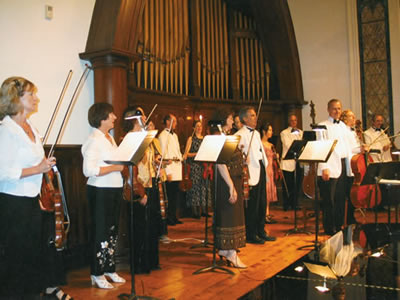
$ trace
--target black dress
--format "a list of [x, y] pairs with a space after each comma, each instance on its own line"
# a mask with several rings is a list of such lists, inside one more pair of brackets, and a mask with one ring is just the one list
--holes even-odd
[[242, 154], [238, 151], [236, 151], [229, 162], [226, 164], [231, 178], [233, 182], [238, 195], [236, 203], [232, 204], [228, 201], [230, 195], [228, 186], [219, 172], [217, 172], [217, 185], [215, 218], [216, 226], [216, 234], [215, 238], [216, 248], [223, 250], [228, 250], [240, 248], [245, 246], [246, 242], [245, 219], [244, 215], [243, 192], [242, 184], [243, 162]]

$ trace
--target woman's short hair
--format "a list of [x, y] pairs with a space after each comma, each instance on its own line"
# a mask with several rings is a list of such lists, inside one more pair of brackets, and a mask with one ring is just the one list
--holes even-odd
[[213, 134], [219, 132], [218, 125], [225, 126], [227, 118], [231, 115], [233, 115], [233, 112], [225, 109], [217, 109], [212, 115], [208, 123], [208, 124], [210, 128], [210, 134]]
[[88, 114], [88, 121], [91, 127], [98, 128], [101, 126], [101, 121], [106, 120], [109, 116], [109, 114], [113, 112], [113, 107], [111, 104], [103, 102], [99, 102], [101, 103], [96, 103], [92, 105], [89, 109]]
[[144, 115], [144, 113], [143, 109], [139, 106], [128, 106], [124, 111], [122, 117], [122, 122], [121, 126], [124, 132], [127, 133], [133, 129], [134, 125], [137, 121], [137, 119], [133, 119], [125, 120], [126, 117]]
[[25, 92], [34, 91], [36, 90], [36, 86], [30, 81], [22, 77], [18, 77], [14, 76], [8, 78], [2, 83], [0, 91], [0, 121], [7, 115], [12, 116], [18, 114], [23, 108], [20, 98], [24, 95]]

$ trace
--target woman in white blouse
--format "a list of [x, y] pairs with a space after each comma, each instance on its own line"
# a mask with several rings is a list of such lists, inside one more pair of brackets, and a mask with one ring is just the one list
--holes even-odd
[[121, 173], [123, 169], [123, 165], [110, 165], [103, 161], [112, 159], [112, 155], [117, 146], [109, 131], [113, 128], [116, 117], [113, 111], [112, 105], [105, 103], [95, 103], [90, 108], [88, 112], [88, 119], [89, 123], [93, 128], [93, 132], [82, 146], [83, 162], [83, 174], [88, 177], [87, 186], [87, 194], [91, 218], [91, 240], [92, 244], [91, 273], [91, 284], [101, 288], [109, 289], [115, 287], [107, 281], [106, 276], [116, 283], [122, 283], [126, 281], [115, 272], [115, 261], [114, 257], [117, 240], [119, 212], [122, 195], [122, 191], [123, 181]]
[[41, 223], [42, 219], [39, 202], [39, 195], [41, 187], [43, 173], [48, 172], [55, 163], [55, 158], [45, 158], [45, 154], [38, 131], [34, 128], [29, 120], [29, 116], [37, 111], [39, 100], [36, 94], [37, 90], [33, 83], [23, 77], [10, 77], [3, 82], [0, 92], [0, 118], [2, 122], [0, 126], [0, 272], [0, 298], [5, 297], [9, 299], [39, 299], [41, 291], [46, 287], [42, 277], [41, 236]]

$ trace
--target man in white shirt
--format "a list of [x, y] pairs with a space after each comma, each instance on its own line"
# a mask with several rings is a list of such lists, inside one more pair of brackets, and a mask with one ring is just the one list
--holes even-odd
[[[283, 195], [283, 205], [285, 212], [289, 209], [294, 209], [298, 205], [295, 201], [295, 182], [296, 184], [297, 194], [300, 189], [303, 176], [302, 170], [298, 162], [296, 166], [295, 160], [283, 160], [287, 153], [294, 140], [301, 140], [303, 135], [303, 131], [297, 128], [297, 115], [291, 114], [288, 119], [289, 127], [280, 132], [280, 136], [282, 144], [282, 155], [281, 166], [285, 180], [288, 194], [284, 190]], [[296, 171], [296, 179], [295, 176], [295, 169]]]
[[337, 143], [331, 155], [326, 163], [319, 163], [317, 172], [318, 176], [318, 183], [322, 199], [323, 217], [323, 224], [325, 233], [331, 235], [341, 230], [344, 220], [345, 198], [346, 159], [351, 151], [348, 144], [350, 133], [345, 124], [339, 119], [342, 111], [341, 101], [337, 99], [333, 99], [328, 102], [328, 109], [329, 118], [318, 125], [325, 125], [327, 129], [326, 136], [328, 140], [337, 140]]
[[262, 144], [259, 132], [255, 130], [257, 123], [257, 116], [255, 110], [249, 106], [241, 109], [239, 113], [240, 119], [244, 126], [237, 132], [234, 134], [241, 136], [239, 147], [243, 146], [243, 150], [247, 157], [247, 161], [249, 172], [249, 179], [250, 195], [247, 206], [245, 210], [246, 238], [248, 243], [262, 244], [266, 241], [273, 241], [277, 238], [268, 235], [265, 231], [266, 203], [266, 180], [267, 182], [266, 168], [268, 164], [267, 158]]
[[158, 138], [160, 143], [163, 159], [167, 164], [165, 168], [167, 179], [166, 185], [168, 201], [167, 218], [167, 224], [172, 226], [178, 224], [182, 224], [183, 222], [177, 219], [176, 215], [179, 193], [179, 183], [182, 179], [182, 155], [180, 150], [180, 146], [177, 134], [174, 132], [177, 125], [177, 119], [173, 114], [169, 114], [164, 117], [164, 121], [165, 129], [160, 133]]
[[390, 140], [387, 135], [382, 128], [384, 119], [382, 115], [378, 114], [373, 116], [373, 124], [368, 130], [364, 131], [364, 135], [365, 143], [370, 146], [370, 154], [374, 162], [385, 162], [392, 161], [391, 153], [390, 148], [391, 148], [391, 144]]

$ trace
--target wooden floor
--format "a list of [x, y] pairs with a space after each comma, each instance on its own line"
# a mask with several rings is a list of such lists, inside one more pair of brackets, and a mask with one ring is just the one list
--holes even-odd
[[[155, 271], [148, 275], [135, 275], [135, 282], [136, 296], [149, 296], [159, 299], [236, 299], [246, 294], [306, 254], [313, 249], [297, 250], [299, 246], [312, 245], [315, 240], [315, 217], [307, 220], [306, 229], [313, 232], [311, 235], [301, 233], [286, 235], [289, 230], [294, 228], [294, 215], [293, 211], [284, 212], [281, 208], [273, 207], [271, 212], [279, 223], [266, 226], [268, 233], [277, 237], [277, 241], [259, 245], [247, 244], [245, 248], [241, 248], [240, 258], [249, 268], [241, 269], [229, 268], [236, 275], [230, 275], [222, 271], [204, 273], [193, 275], [196, 270], [212, 265], [212, 246], [190, 249], [194, 245], [199, 244], [204, 238], [204, 218], [197, 220], [190, 218], [183, 218], [184, 224], [170, 227], [168, 237], [173, 241], [169, 243], [160, 243], [160, 258], [161, 270]], [[131, 281], [128, 267], [123, 265], [118, 272], [128, 281], [123, 284], [115, 284], [116, 288], [111, 290], [104, 290], [91, 287], [89, 276], [89, 268], [71, 271], [68, 275], [68, 285], [62, 288], [76, 300], [103, 299], [116, 299], [121, 293], [131, 294]], [[369, 211], [365, 219], [360, 213], [356, 217], [360, 223], [373, 222], [374, 216]], [[299, 229], [304, 229], [303, 211], [297, 212]], [[386, 212], [378, 214], [381, 221], [386, 222]], [[319, 241], [325, 241], [330, 236], [320, 235]], [[394, 221], [394, 211], [391, 219]], [[309, 210], [306, 215], [312, 214]], [[211, 230], [209, 236], [212, 240]]]

